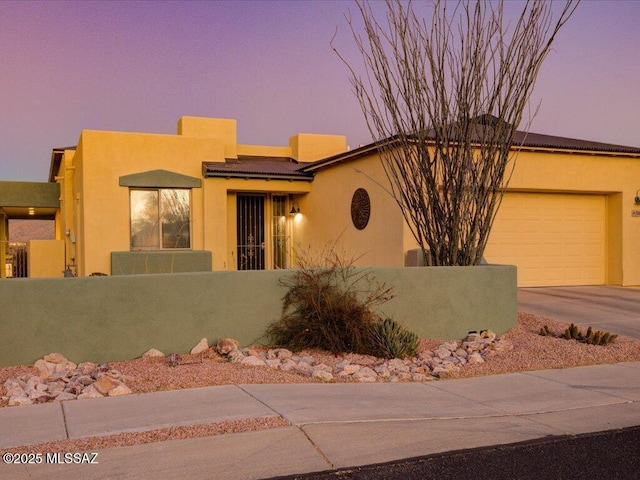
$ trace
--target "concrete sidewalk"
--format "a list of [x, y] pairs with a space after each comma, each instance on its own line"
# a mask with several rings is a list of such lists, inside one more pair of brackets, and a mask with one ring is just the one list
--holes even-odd
[[426, 383], [366, 384], [274, 384], [225, 386], [8, 408], [0, 408], [0, 449], [68, 438], [78, 438], [262, 416], [283, 416], [294, 426], [259, 431], [98, 450], [97, 465], [68, 465], [58, 464], [14, 465], [0, 464], [0, 480], [45, 478], [124, 479], [164, 479], [219, 478], [258, 479], [376, 463], [456, 450], [524, 441], [551, 435], [577, 434], [640, 425], [640, 362], [501, 375]]

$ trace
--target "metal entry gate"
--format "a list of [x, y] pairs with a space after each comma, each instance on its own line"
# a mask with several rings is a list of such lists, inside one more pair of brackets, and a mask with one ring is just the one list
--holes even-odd
[[3, 267], [7, 278], [28, 278], [28, 269], [27, 250], [26, 243], [16, 242], [10, 242], [7, 244], [6, 257]]
[[256, 195], [237, 195], [237, 270], [260, 270], [265, 269], [265, 234], [264, 215], [265, 197]]

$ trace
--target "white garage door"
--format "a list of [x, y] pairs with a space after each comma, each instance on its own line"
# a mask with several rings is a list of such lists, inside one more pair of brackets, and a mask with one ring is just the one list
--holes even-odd
[[518, 266], [518, 286], [592, 285], [605, 283], [606, 252], [605, 247], [605, 197], [600, 195], [547, 194], [531, 193], [507, 193], [504, 198], [493, 227], [484, 257], [489, 263], [514, 264]]

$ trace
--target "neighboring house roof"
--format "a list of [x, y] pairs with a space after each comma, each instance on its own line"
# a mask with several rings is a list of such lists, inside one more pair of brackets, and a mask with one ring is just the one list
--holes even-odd
[[280, 157], [254, 156], [239, 155], [237, 159], [228, 159], [224, 162], [202, 162], [203, 177], [234, 178], [283, 179], [309, 181], [313, 180], [313, 174], [302, 171], [305, 166], [310, 165], [310, 162], [299, 162], [292, 158]]

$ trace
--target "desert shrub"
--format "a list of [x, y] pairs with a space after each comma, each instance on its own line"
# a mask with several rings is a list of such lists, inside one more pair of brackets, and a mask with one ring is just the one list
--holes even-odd
[[333, 247], [326, 248], [318, 255], [314, 256], [308, 253], [297, 257], [298, 269], [294, 270], [290, 276], [281, 279], [280, 284], [288, 289], [284, 297], [281, 318], [268, 326], [266, 334], [273, 343], [297, 351], [308, 348], [318, 348], [337, 353], [341, 352], [368, 353], [370, 349], [372, 326], [380, 320], [373, 311], [376, 307], [392, 298], [392, 288], [376, 281], [369, 270], [354, 268], [355, 259], [337, 253]]
[[416, 334], [406, 329], [392, 319], [387, 318], [383, 322], [379, 322], [372, 325], [371, 330], [371, 335], [370, 354], [379, 357], [391, 359], [392, 358], [403, 358], [417, 355], [419, 346], [419, 340]]

